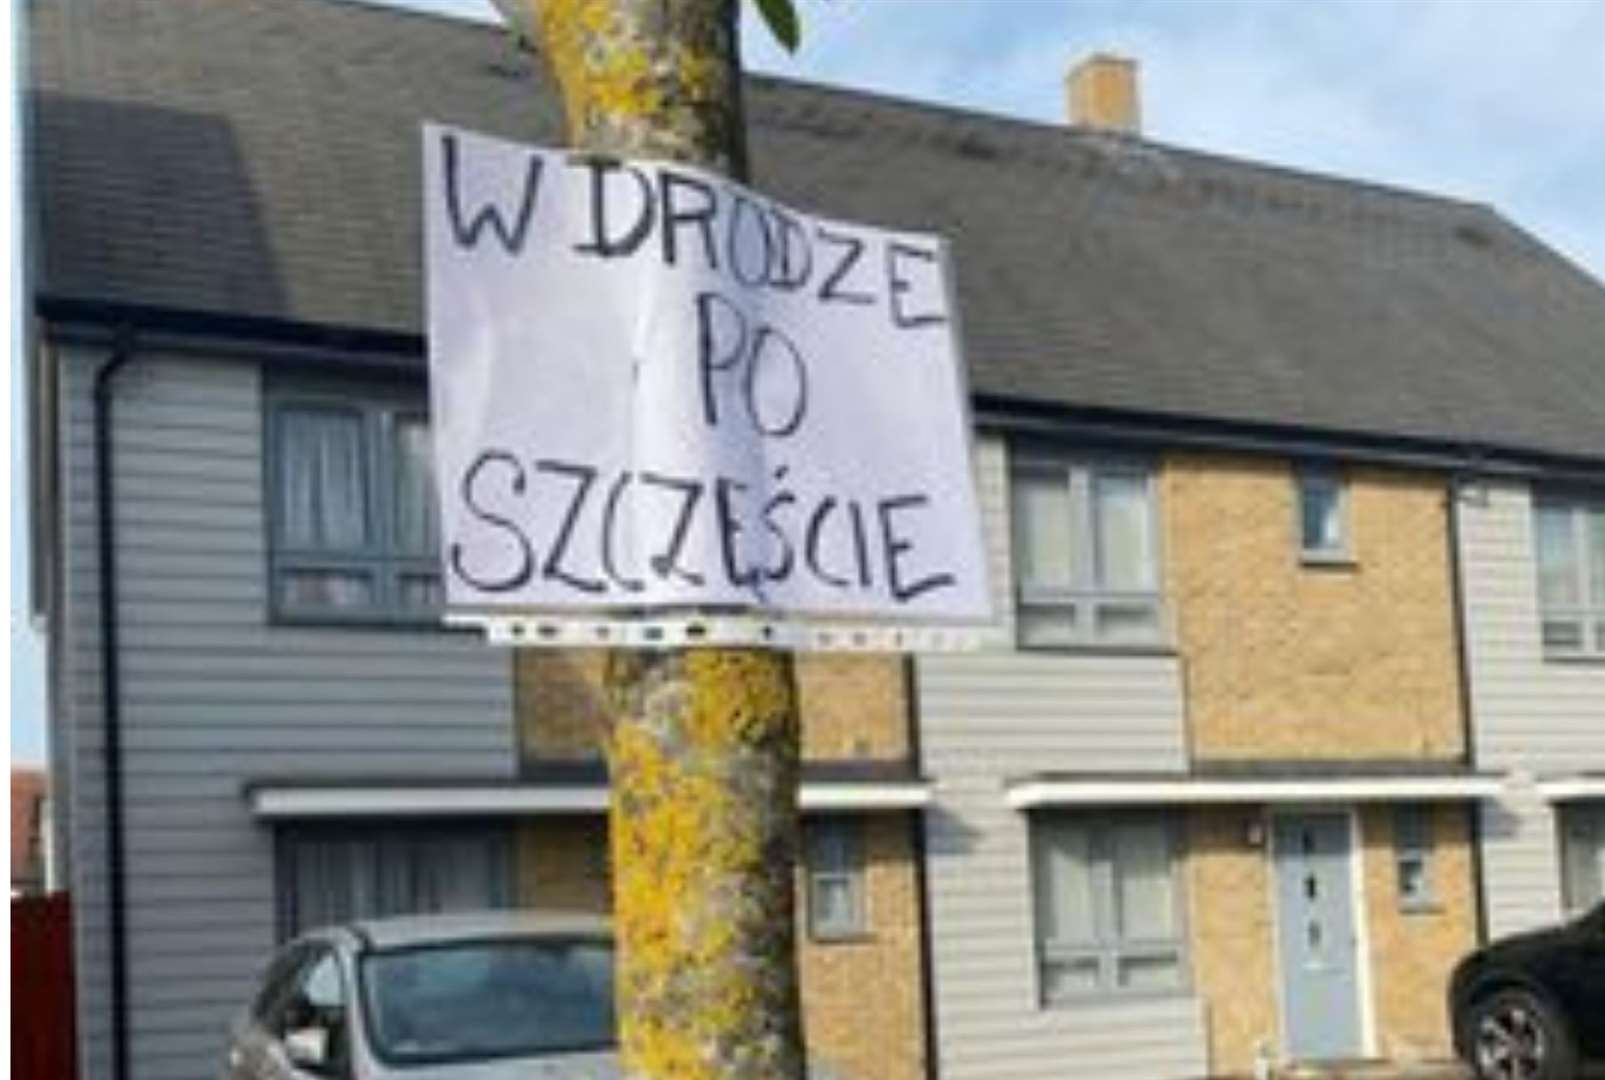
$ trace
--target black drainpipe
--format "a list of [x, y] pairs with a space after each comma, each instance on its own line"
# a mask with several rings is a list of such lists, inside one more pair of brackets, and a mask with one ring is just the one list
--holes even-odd
[[[910, 819], [912, 828], [919, 927], [919, 951], [921, 967], [920, 992], [926, 1080], [937, 1080], [939, 1069], [934, 992], [933, 933], [928, 872], [927, 815], [930, 809], [914, 810]], [[924, 778], [924, 759], [919, 707], [916, 659], [906, 654], [902, 662], [906, 713], [907, 717], [908, 754], [917, 776]]]
[[111, 993], [112, 1080], [125, 1080], [129, 1075], [128, 984], [120, 677], [118, 633], [113, 435], [113, 379], [134, 356], [134, 332], [125, 325], [118, 330], [111, 356], [98, 368], [94, 385], [94, 422], [99, 603], [99, 626], [101, 638], [103, 735], [103, 768], [105, 780]]

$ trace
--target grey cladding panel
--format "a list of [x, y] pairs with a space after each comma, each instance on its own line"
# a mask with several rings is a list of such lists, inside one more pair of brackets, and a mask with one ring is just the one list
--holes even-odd
[[1583, 772], [1605, 772], [1605, 664], [1546, 659], [1541, 643], [1532, 490], [1519, 483], [1489, 482], [1464, 488], [1457, 498], [1474, 739], [1477, 762], [1485, 768], [1517, 771], [1518, 777], [1499, 804], [1484, 806], [1482, 837], [1489, 930], [1496, 936], [1554, 922], [1561, 915], [1561, 873], [1554, 811], [1527, 782], [1527, 778]]
[[[435, 630], [360, 630], [270, 625], [266, 611], [259, 379], [255, 366], [232, 362], [141, 356], [118, 380], [116, 441], [128, 834], [133, 1038], [137, 1080], [202, 1080], [216, 1074], [218, 1033], [273, 942], [272, 832], [250, 820], [240, 791], [251, 777], [335, 775], [510, 776], [514, 769], [510, 658], [472, 637]], [[105, 1051], [107, 944], [103, 931], [104, 799], [100, 773], [100, 679], [90, 381], [98, 356], [85, 352], [66, 360], [66, 565], [63, 717], [73, 772], [75, 880], [80, 896], [81, 1018], [89, 1080], [100, 1080]]]

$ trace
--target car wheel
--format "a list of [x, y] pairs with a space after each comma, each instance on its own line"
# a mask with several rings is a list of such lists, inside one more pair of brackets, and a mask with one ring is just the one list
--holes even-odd
[[1513, 989], [1499, 992], [1476, 1003], [1471, 1010], [1467, 1030], [1470, 1061], [1479, 1080], [1574, 1080], [1577, 1069], [1576, 1049], [1563, 1021], [1547, 1003], [1529, 991]]

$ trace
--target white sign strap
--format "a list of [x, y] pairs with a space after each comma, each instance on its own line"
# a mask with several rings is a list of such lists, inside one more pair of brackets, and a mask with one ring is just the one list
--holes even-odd
[[800, 617], [959, 625], [987, 622], [990, 604], [971, 467], [971, 438], [945, 246], [935, 237], [841, 223], [790, 210], [738, 184], [685, 166], [604, 159], [519, 145], [431, 125], [424, 132], [430, 373], [445, 592], [455, 622], [529, 616], [602, 620], [711, 609], [749, 614], [757, 625], [787, 626]]
[[640, 616], [633, 619], [462, 614], [447, 615], [450, 625], [481, 629], [491, 644], [559, 648], [596, 647], [660, 648], [711, 646], [735, 646], [835, 652], [939, 652], [970, 651], [984, 646], [984, 632], [973, 627], [940, 625], [912, 626], [898, 624], [821, 621], [778, 621], [755, 616]]

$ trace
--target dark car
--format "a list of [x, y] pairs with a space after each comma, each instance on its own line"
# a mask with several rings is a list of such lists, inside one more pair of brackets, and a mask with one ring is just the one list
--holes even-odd
[[1586, 1062], [1605, 1063], [1605, 902], [1568, 924], [1503, 939], [1470, 954], [1457, 966], [1450, 980], [1449, 1005], [1457, 1052], [1482, 1080], [1574, 1080]]

